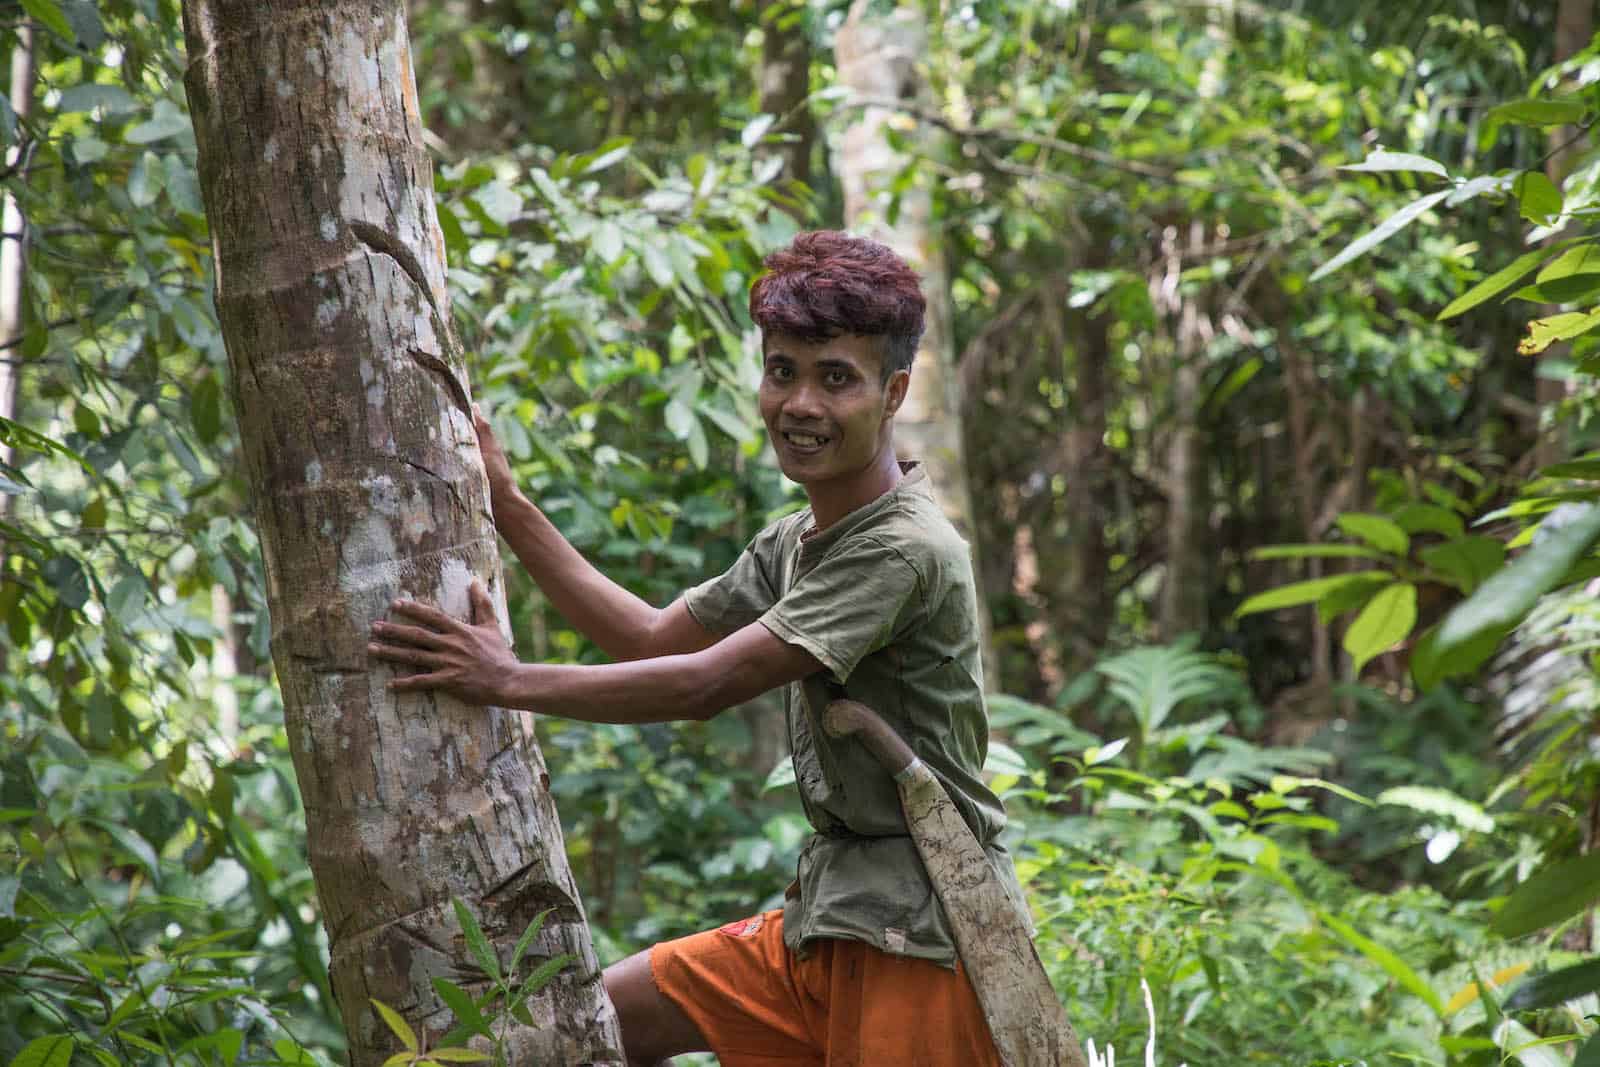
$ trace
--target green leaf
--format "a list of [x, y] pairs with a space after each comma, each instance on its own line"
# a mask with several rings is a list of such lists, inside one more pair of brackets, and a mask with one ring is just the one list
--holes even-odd
[[170, 100], [162, 99], [155, 102], [151, 118], [124, 131], [123, 138], [126, 143], [138, 145], [149, 144], [183, 134], [191, 129], [190, 120]]
[[547, 918], [554, 909], [546, 909], [535, 916], [525, 929], [515, 946], [508, 969], [515, 972], [524, 954], [534, 938], [538, 936]]
[[1536, 355], [1556, 342], [1573, 338], [1600, 327], [1600, 308], [1589, 312], [1570, 312], [1531, 321], [1528, 327], [1529, 335], [1518, 344], [1518, 353], [1525, 355]]
[[11, 1061], [9, 1067], [68, 1067], [72, 1058], [75, 1043], [71, 1036], [59, 1035], [53, 1035], [32, 1039]]
[[1388, 949], [1362, 935], [1348, 924], [1326, 912], [1319, 911], [1317, 915], [1320, 921], [1342, 939], [1375, 963], [1403, 987], [1427, 1004], [1439, 1018], [1444, 1018], [1443, 1005], [1435, 992], [1399, 957]]
[[489, 1023], [466, 991], [443, 978], [436, 977], [430, 982], [436, 993], [452, 1013], [457, 1023], [465, 1027], [472, 1033], [492, 1038], [492, 1033]]
[[1402, 557], [1408, 553], [1410, 544], [1408, 535], [1396, 522], [1384, 516], [1360, 513], [1344, 513], [1339, 515], [1336, 521], [1341, 530], [1350, 535], [1361, 539], [1381, 551]]
[[1392, 152], [1379, 147], [1358, 164], [1340, 166], [1339, 170], [1362, 172], [1422, 172], [1448, 178], [1448, 172], [1442, 164], [1421, 155], [1401, 152]]
[[484, 972], [497, 983], [501, 981], [502, 975], [498, 959], [476, 918], [463, 901], [453, 897], [452, 901], [455, 913], [466, 940], [469, 950]]
[[165, 184], [165, 168], [161, 158], [153, 152], [146, 151], [130, 170], [127, 187], [129, 199], [135, 207], [142, 208], [148, 207], [158, 199]]
[[375, 998], [371, 998], [371, 1002], [384, 1022], [393, 1033], [410, 1052], [415, 1053], [419, 1050], [418, 1040], [410, 1025], [394, 1010]]
[[1535, 126], [1546, 126], [1576, 124], [1582, 120], [1586, 112], [1586, 106], [1581, 100], [1569, 98], [1565, 99], [1529, 99], [1514, 101], [1499, 105], [1489, 111], [1487, 117], [1492, 122], [1508, 122], [1516, 125]]
[[1299, 558], [1361, 558], [1379, 560], [1386, 558], [1384, 554], [1363, 546], [1344, 544], [1288, 544], [1268, 546], [1252, 550], [1248, 556], [1254, 560], [1294, 559]]
[[1369, 571], [1370, 578], [1364, 582], [1350, 584], [1330, 592], [1316, 603], [1317, 616], [1325, 624], [1347, 612], [1355, 610], [1365, 605], [1377, 590], [1392, 580], [1394, 576], [1386, 571]]
[[1438, 646], [1439, 625], [1435, 624], [1426, 630], [1413, 646], [1410, 668], [1418, 687], [1425, 692], [1430, 691], [1446, 678], [1469, 674], [1474, 671], [1490, 658], [1504, 636], [1504, 631], [1490, 631], [1442, 653]]
[[1536, 871], [1508, 897], [1491, 922], [1492, 928], [1504, 937], [1515, 938], [1552, 925], [1579, 913], [1600, 896], [1600, 850], [1577, 857], [1548, 863]]
[[1465, 532], [1465, 525], [1460, 515], [1450, 509], [1433, 504], [1414, 502], [1404, 506], [1392, 514], [1392, 519], [1407, 535], [1423, 532], [1437, 533], [1449, 538], [1461, 538]]
[[1600, 957], [1558, 970], [1530, 976], [1516, 986], [1505, 1001], [1504, 1008], [1508, 1011], [1529, 1010], [1556, 1006], [1600, 989]]
[[1479, 305], [1507, 289], [1536, 268], [1551, 255], [1551, 249], [1540, 249], [1523, 255], [1489, 277], [1484, 279], [1454, 300], [1438, 313], [1436, 321], [1444, 321], [1457, 316]]
[[1591, 1036], [1579, 1050], [1572, 1061], [1570, 1067], [1600, 1067], [1600, 1033]]
[[1543, 268], [1536, 277], [1536, 281], [1541, 284], [1575, 275], [1590, 274], [1600, 274], [1600, 244], [1585, 242], [1569, 249]]
[[691, 460], [697, 470], [705, 470], [709, 460], [709, 444], [703, 424], [698, 418], [694, 418], [687, 442]]
[[1354, 659], [1354, 671], [1358, 675], [1367, 662], [1396, 644], [1409, 635], [1417, 617], [1417, 588], [1409, 582], [1396, 582], [1377, 592], [1356, 617], [1346, 632], [1342, 646]]
[[1447, 817], [1466, 829], [1486, 833], [1494, 831], [1495, 821], [1480, 806], [1446, 789], [1422, 786], [1398, 786], [1386, 790], [1376, 798], [1380, 805], [1403, 806], [1422, 813]]
[[1408, 205], [1388, 218], [1376, 228], [1356, 240], [1319, 268], [1310, 277], [1310, 281], [1317, 281], [1368, 252], [1397, 233], [1452, 193], [1448, 189], [1427, 195]]
[[1325, 595], [1354, 583], [1371, 582], [1376, 578], [1388, 579], [1393, 576], [1384, 571], [1369, 570], [1345, 575], [1339, 575], [1293, 583], [1270, 590], [1247, 599], [1234, 613], [1236, 617], [1318, 601]]
[[30, 17], [58, 36], [70, 43], [76, 43], [77, 37], [70, 24], [54, 0], [22, 0], [22, 7]]
[[1513, 186], [1513, 191], [1519, 201], [1521, 217], [1536, 224], [1544, 224], [1552, 217], [1561, 214], [1563, 199], [1561, 192], [1541, 170], [1530, 170], [1519, 175]]
[[557, 975], [578, 958], [572, 954], [563, 954], [545, 961], [536, 968], [522, 985], [518, 994], [519, 999], [526, 997], [544, 988]]
[[1562, 463], [1554, 464], [1541, 469], [1538, 473], [1541, 477], [1574, 479], [1579, 480], [1600, 481], [1600, 459], [1581, 459]]
[[[1575, 562], [1588, 552], [1600, 536], [1600, 505], [1572, 505], [1579, 511], [1545, 534], [1511, 563], [1492, 575], [1446, 617], [1438, 634], [1439, 654], [1444, 654], [1482, 634], [1507, 631], [1521, 621], [1539, 598], [1557, 586]], [[1545, 526], [1554, 525], [1547, 518]]]
[[1464, 593], [1470, 594], [1504, 565], [1506, 552], [1504, 544], [1497, 539], [1475, 535], [1461, 538], [1422, 550], [1418, 556], [1424, 565], [1445, 575]]

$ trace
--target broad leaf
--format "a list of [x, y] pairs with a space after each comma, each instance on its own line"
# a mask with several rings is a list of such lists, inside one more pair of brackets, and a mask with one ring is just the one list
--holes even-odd
[[10, 1062], [9, 1067], [69, 1067], [75, 1046], [73, 1037], [62, 1035], [54, 1035], [32, 1039]]
[[1341, 530], [1366, 542], [1382, 552], [1403, 556], [1409, 551], [1410, 541], [1405, 531], [1395, 521], [1383, 516], [1360, 513], [1344, 513], [1339, 515], [1336, 521]]
[[1395, 645], [1409, 635], [1417, 617], [1417, 588], [1409, 582], [1396, 582], [1377, 592], [1357, 616], [1346, 632], [1343, 645], [1354, 661], [1354, 671], [1358, 675], [1367, 662]]
[[497, 955], [484, 933], [475, 916], [465, 903], [458, 898], [452, 898], [453, 907], [470, 952], [484, 972], [497, 982], [501, 980], [502, 975]]
[[1525, 355], [1534, 355], [1542, 352], [1552, 344], [1579, 336], [1600, 326], [1600, 308], [1589, 312], [1570, 312], [1532, 321], [1529, 325], [1529, 335], [1518, 344], [1518, 352]]
[[1577, 505], [1578, 513], [1537, 541], [1514, 561], [1491, 576], [1465, 601], [1452, 610], [1441, 625], [1438, 638], [1438, 652], [1442, 655], [1485, 633], [1504, 632], [1521, 621], [1539, 598], [1559, 584], [1575, 562], [1589, 551], [1600, 536], [1600, 505]]
[[431, 983], [436, 993], [452, 1013], [456, 1021], [472, 1033], [488, 1037], [492, 1035], [489, 1023], [466, 991], [443, 978], [435, 977]]
[[1551, 218], [1560, 214], [1563, 206], [1563, 198], [1561, 192], [1541, 170], [1529, 170], [1518, 176], [1512, 189], [1519, 201], [1521, 217], [1537, 224], [1543, 224]]
[[1529, 126], [1546, 126], [1576, 124], [1582, 120], [1587, 110], [1583, 101], [1575, 99], [1525, 99], [1499, 105], [1488, 112], [1489, 120]]
[[1418, 556], [1426, 566], [1444, 574], [1464, 593], [1470, 594], [1504, 565], [1506, 552], [1504, 544], [1493, 538], [1475, 535], [1461, 538], [1422, 550]]
[[1236, 617], [1298, 605], [1316, 602], [1329, 593], [1353, 584], [1372, 582], [1376, 579], [1387, 579], [1393, 576], [1383, 571], [1371, 570], [1293, 583], [1270, 590], [1247, 599], [1235, 612]]
[[1551, 255], [1550, 249], [1540, 249], [1523, 255], [1480, 282], [1448, 304], [1437, 316], [1437, 321], [1444, 321], [1457, 316], [1479, 305], [1504, 291], [1535, 269]]
[[396, 1011], [373, 997], [371, 1002], [384, 1022], [409, 1052], [416, 1053], [419, 1048], [418, 1040], [411, 1026]]
[[1441, 177], [1449, 177], [1448, 172], [1443, 165], [1427, 157], [1411, 153], [1393, 152], [1379, 148], [1366, 157], [1361, 163], [1341, 166], [1340, 170], [1364, 172], [1394, 172], [1398, 171], [1431, 173]]
[[1532, 875], [1508, 897], [1492, 921], [1492, 928], [1507, 938], [1519, 937], [1552, 925], [1579, 913], [1600, 896], [1600, 850], [1579, 857], [1548, 863]]
[[1536, 277], [1536, 281], [1541, 284], [1574, 275], [1587, 274], [1600, 274], [1600, 245], [1592, 243], [1583, 243], [1567, 250], [1542, 269]]
[[1426, 532], [1438, 533], [1448, 538], [1459, 538], [1465, 534], [1465, 526], [1461, 516], [1452, 510], [1438, 505], [1417, 502], [1406, 505], [1392, 514], [1392, 519], [1407, 534]]
[[1591, 960], [1558, 970], [1531, 976], [1516, 987], [1507, 999], [1504, 1006], [1507, 1011], [1528, 1010], [1556, 1006], [1600, 989], [1600, 958]]
[[1442, 200], [1451, 195], [1452, 190], [1447, 189], [1427, 195], [1408, 205], [1388, 218], [1376, 228], [1356, 240], [1319, 268], [1310, 277], [1310, 281], [1317, 281], [1359, 257], [1396, 234]]
[[71, 25], [54, 0], [22, 0], [22, 7], [30, 17], [69, 43], [76, 43], [77, 37]]

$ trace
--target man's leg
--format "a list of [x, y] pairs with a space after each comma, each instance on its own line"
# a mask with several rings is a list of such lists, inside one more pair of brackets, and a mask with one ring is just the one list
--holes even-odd
[[692, 1021], [669, 999], [660, 993], [652, 978], [648, 948], [606, 968], [603, 978], [608, 995], [617, 1011], [630, 1067], [653, 1067], [673, 1056], [688, 1052], [710, 1051], [710, 1047]]

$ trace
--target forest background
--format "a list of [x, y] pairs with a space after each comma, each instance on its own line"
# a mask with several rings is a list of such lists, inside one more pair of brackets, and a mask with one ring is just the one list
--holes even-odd
[[[1005, 793], [1047, 968], [1081, 1034], [1130, 1058], [1154, 1035], [1159, 1063], [1595, 1064], [1600, 801], [1594, 349], [1600, 269], [1592, 230], [1600, 162], [1587, 131], [1600, 108], [1592, 4], [1529, 2], [982, 0], [901, 5], [833, 0], [451, 0], [410, 4], [415, 65], [470, 377], [531, 494], [606, 572], [656, 604], [729, 563], [757, 528], [801, 503], [770, 462], [753, 406], [755, 336], [742, 302], [763, 255], [810, 226], [908, 227], [929, 280], [949, 377], [946, 412], [991, 628], [995, 786]], [[238, 451], [173, 0], [0, 1], [5, 217], [0, 275], [0, 1062], [335, 1063], [342, 1048], [279, 693], [273, 680], [260, 553]], [[805, 833], [770, 704], [695, 725], [626, 727], [536, 723], [601, 958], [744, 916], [781, 895]], [[584, 663], [599, 655], [514, 578], [509, 605], [524, 656]], [[871, 25], [908, 58], [875, 81], [848, 63], [849, 37]], [[864, 209], [850, 190], [863, 151], [895, 163]]]

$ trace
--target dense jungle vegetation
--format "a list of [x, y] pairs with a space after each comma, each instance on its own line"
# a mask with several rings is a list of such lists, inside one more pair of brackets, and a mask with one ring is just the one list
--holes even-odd
[[[834, 46], [852, 6], [840, 0], [411, 0], [411, 34], [459, 325], [474, 383], [530, 494], [605, 571], [656, 604], [729, 564], [756, 529], [802, 502], [771, 461], [752, 399], [759, 359], [743, 299], [763, 257], [800, 229], [845, 225], [846, 129], [871, 105], [892, 115], [877, 133], [904, 160], [884, 211], [924, 196], [943, 303], [994, 667], [990, 763], [1051, 976], [1081, 1034], [1123, 1060], [1176, 1064], [1600, 1065], [1600, 600], [1600, 226], [1600, 50], [1583, 0], [899, 0], [924, 33], [904, 96], [868, 102], [841, 80]], [[341, 1049], [298, 793], [270, 657], [263, 566], [244, 480], [182, 74], [186, 65], [178, 0], [0, 0], [4, 223], [0, 303], [0, 1063], [335, 1064]], [[788, 784], [774, 706], [759, 704], [699, 725], [616, 727], [537, 721], [572, 860], [602, 959], [747, 915], [781, 897], [807, 829]], [[524, 579], [509, 600], [524, 658], [599, 660]], [[891, 15], [892, 0], [860, 0], [860, 15]]]

